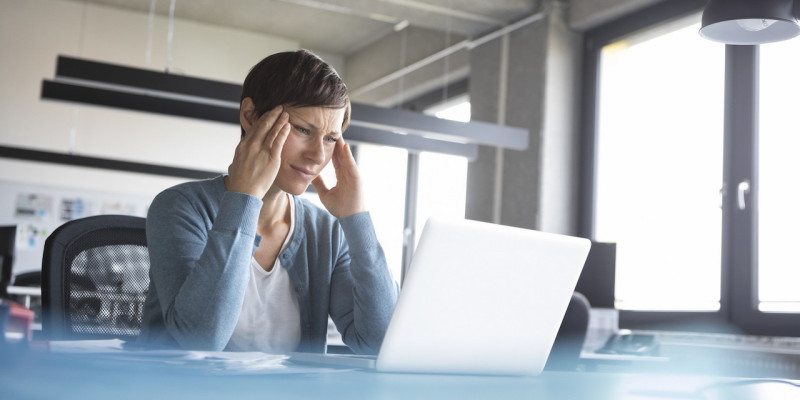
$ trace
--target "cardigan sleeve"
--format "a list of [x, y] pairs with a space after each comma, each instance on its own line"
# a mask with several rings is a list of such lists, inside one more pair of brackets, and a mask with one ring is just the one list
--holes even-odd
[[241, 193], [223, 192], [215, 217], [213, 205], [204, 204], [199, 195], [195, 198], [193, 193], [170, 189], [159, 194], [152, 203], [147, 216], [147, 237], [150, 254], [152, 287], [156, 290], [166, 332], [183, 348], [194, 349], [223, 350], [235, 327], [242, 303], [248, 278], [247, 269], [257, 243], [256, 226], [261, 200]]
[[336, 262], [331, 279], [331, 315], [342, 336], [343, 341], [356, 353], [369, 354], [377, 354], [382, 342], [398, 296], [398, 288], [389, 271], [383, 251], [377, 239], [369, 212], [365, 212], [339, 220], [346, 241], [344, 245], [347, 249]]

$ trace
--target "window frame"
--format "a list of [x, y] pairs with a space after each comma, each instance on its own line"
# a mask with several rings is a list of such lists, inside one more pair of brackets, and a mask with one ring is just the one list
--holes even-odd
[[[404, 215], [404, 239], [401, 264], [400, 284], [402, 285], [412, 260], [415, 249], [415, 239], [417, 231], [423, 228], [416, 225], [418, 205], [420, 158], [420, 151], [408, 149], [406, 191]], [[469, 94], [469, 78], [463, 78], [444, 85], [414, 98], [401, 101], [396, 107], [407, 110], [423, 113], [428, 109], [449, 101], [455, 98]]]
[[[638, 329], [665, 329], [689, 331], [729, 332], [759, 335], [800, 336], [800, 325], [790, 320], [798, 317], [798, 313], [766, 313], [758, 310], [757, 285], [757, 242], [758, 176], [757, 172], [758, 130], [758, 46], [725, 46], [725, 86], [723, 163], [722, 236], [720, 310], [712, 312], [619, 311], [619, 324], [621, 328]], [[600, 55], [603, 47], [635, 32], [701, 12], [707, 1], [701, 0], [673, 0], [668, 2], [662, 2], [585, 32], [583, 54], [583, 91], [581, 103], [581, 166], [579, 224], [579, 235], [589, 238], [594, 238], [595, 225], [597, 136]], [[743, 210], [738, 209], [737, 184], [745, 180], [750, 181], [750, 192], [745, 202], [750, 204]]]

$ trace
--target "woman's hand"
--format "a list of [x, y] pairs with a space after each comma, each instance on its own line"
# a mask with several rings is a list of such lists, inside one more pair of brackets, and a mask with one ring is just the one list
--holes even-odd
[[337, 181], [336, 187], [328, 189], [320, 175], [311, 182], [317, 192], [322, 203], [331, 214], [338, 218], [345, 218], [361, 212], [366, 211], [358, 168], [349, 146], [342, 136], [336, 143], [332, 159]]
[[280, 167], [282, 149], [291, 128], [288, 122], [289, 117], [281, 105], [261, 115], [253, 124], [242, 124], [247, 132], [236, 148], [233, 160], [228, 169], [228, 179], [226, 183], [227, 190], [249, 194], [259, 198], [263, 198], [273, 183]]

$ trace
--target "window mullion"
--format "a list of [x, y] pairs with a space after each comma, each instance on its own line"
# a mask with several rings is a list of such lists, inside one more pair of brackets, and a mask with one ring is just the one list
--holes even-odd
[[727, 45], [726, 49], [725, 106], [725, 154], [724, 189], [725, 199], [723, 203], [725, 219], [723, 225], [722, 309], [728, 313], [732, 322], [747, 331], [752, 331], [754, 327], [749, 323], [757, 309], [755, 264], [757, 259], [755, 241], [756, 218], [755, 190], [757, 186], [755, 170], [755, 158], [758, 123], [758, 46]]
[[403, 241], [403, 251], [401, 277], [400, 276], [401, 284], [403, 283], [412, 259], [415, 248], [415, 236], [418, 202], [420, 157], [419, 153], [409, 151], [407, 165], [406, 196]]

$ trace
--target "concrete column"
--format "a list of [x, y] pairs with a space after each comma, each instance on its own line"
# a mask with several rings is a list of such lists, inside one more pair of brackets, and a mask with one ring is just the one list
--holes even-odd
[[450, 54], [447, 58], [432, 62], [399, 78], [365, 90], [374, 83], [465, 39], [457, 34], [448, 36], [444, 33], [416, 27], [409, 27], [401, 31], [392, 33], [346, 58], [346, 73], [344, 77], [355, 101], [386, 107], [393, 107], [402, 102], [416, 97], [468, 76], [469, 72], [467, 56], [468, 52], [464, 50]]
[[482, 148], [476, 161], [469, 165], [466, 218], [502, 223], [500, 224], [565, 233], [574, 233], [577, 198], [577, 118], [579, 37], [567, 28], [563, 11], [555, 6], [547, 17], [510, 34], [505, 111], [503, 116], [498, 115], [501, 64], [502, 38], [471, 50], [470, 59], [470, 90], [473, 119], [496, 123], [504, 119], [506, 124], [527, 128], [530, 132], [530, 147], [525, 151], [505, 150], [500, 154], [493, 148]]
[[569, 7], [568, 18], [570, 27], [577, 30], [584, 30], [589, 29], [610, 21], [623, 15], [636, 11], [640, 9], [666, 0], [569, 0]]

